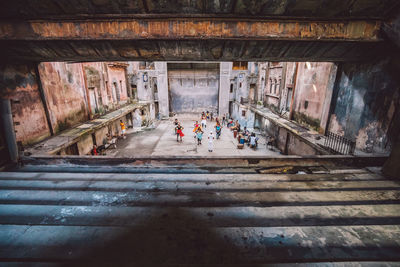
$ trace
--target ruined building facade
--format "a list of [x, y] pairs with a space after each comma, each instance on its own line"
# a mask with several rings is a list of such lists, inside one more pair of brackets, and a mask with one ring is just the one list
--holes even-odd
[[238, 72], [232, 68], [231, 85], [230, 114], [244, 126], [267, 130], [269, 135], [280, 135], [271, 129], [270, 122], [261, 116], [255, 110], [265, 108], [281, 117], [292, 120], [297, 123], [324, 135], [332, 133], [350, 140], [354, 140], [356, 148], [361, 152], [372, 153], [388, 153], [400, 132], [399, 118], [400, 114], [400, 93], [399, 82], [395, 80], [383, 70], [390, 68], [385, 60], [375, 64], [356, 65], [351, 63], [341, 64], [322, 62], [271, 62], [249, 63], [247, 67]]
[[[150, 124], [157, 119], [165, 119], [176, 113], [199, 113], [207, 110], [220, 116], [229, 114], [243, 126], [274, 136], [281, 143], [280, 150], [288, 154], [295, 154], [300, 152], [292, 151], [288, 139], [306, 142], [295, 137], [297, 129], [291, 132], [265, 114], [271, 112], [280, 118], [296, 123], [301, 131], [302, 127], [323, 136], [332, 133], [354, 141], [356, 148], [360, 151], [370, 153], [386, 153], [390, 151], [395, 138], [399, 133], [399, 108], [400, 104], [399, 83], [382, 70], [390, 68], [385, 61], [374, 64], [355, 65], [350, 63], [339, 64], [324, 62], [163, 62], [146, 62], [95, 62], [79, 63], [47, 62], [15, 69], [3, 70], [1, 79], [7, 81], [9, 85], [3, 92], [3, 97], [11, 99], [17, 140], [23, 146], [33, 144], [85, 122], [97, 118], [131, 103], [142, 104], [141, 108], [134, 108], [129, 116], [123, 118], [127, 124], [136, 127]], [[318, 145], [299, 153], [305, 154], [323, 154]], [[118, 131], [118, 124], [109, 127], [111, 133]]]

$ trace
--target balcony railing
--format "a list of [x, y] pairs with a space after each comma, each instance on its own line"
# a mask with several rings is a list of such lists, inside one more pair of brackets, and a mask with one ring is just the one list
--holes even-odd
[[346, 155], [347, 154], [354, 155], [354, 154], [356, 143], [354, 140], [350, 140], [348, 139], [328, 131], [326, 132], [324, 145], [331, 153], [338, 154], [342, 154]]

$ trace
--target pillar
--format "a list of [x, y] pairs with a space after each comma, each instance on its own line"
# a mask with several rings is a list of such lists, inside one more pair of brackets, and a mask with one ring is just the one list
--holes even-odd
[[219, 89], [219, 95], [218, 110], [219, 116], [221, 116], [229, 112], [229, 105], [230, 83], [230, 78], [232, 67], [232, 62], [221, 62], [220, 64], [220, 68]]
[[161, 117], [169, 117], [169, 106], [168, 85], [168, 79], [167, 66], [167, 62], [155, 62], [155, 68], [157, 72], [157, 82], [159, 105], [159, 110]]
[[7, 99], [1, 99], [0, 102], [1, 121], [4, 134], [5, 142], [6, 142], [9, 153], [10, 161], [16, 163], [18, 160], [18, 150], [15, 133], [13, 120], [12, 116], [11, 105], [11, 100]]

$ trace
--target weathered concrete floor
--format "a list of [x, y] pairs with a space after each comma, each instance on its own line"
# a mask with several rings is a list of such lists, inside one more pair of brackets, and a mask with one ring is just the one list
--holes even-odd
[[344, 266], [355, 266], [361, 261], [368, 266], [399, 266], [400, 257], [400, 182], [385, 179], [378, 174], [362, 170], [347, 171], [326, 174], [150, 174], [40, 173], [0, 173], [0, 262], [16, 262], [64, 264], [126, 264], [140, 266], [157, 266], [171, 264], [222, 264], [228, 266], [246, 264], [285, 263], [303, 262], [305, 266]]
[[144, 131], [139, 133], [133, 133], [128, 130], [127, 139], [118, 141], [116, 150], [111, 149], [106, 152], [108, 156], [126, 157], [137, 156], [164, 156], [169, 155], [182, 156], [186, 155], [209, 156], [276, 156], [281, 154], [279, 152], [270, 150], [266, 148], [265, 139], [259, 135], [259, 146], [257, 150], [252, 149], [246, 146], [244, 149], [237, 149], [237, 140], [233, 138], [233, 133], [226, 127], [223, 128], [221, 138], [214, 141], [214, 149], [212, 153], [208, 152], [207, 136], [212, 129], [215, 138], [215, 122], [208, 121], [203, 138], [202, 145], [198, 146], [193, 134], [194, 122], [200, 118], [193, 116], [183, 115], [178, 117], [184, 128], [184, 133], [183, 142], [177, 142], [174, 133], [173, 119], [160, 122], [157, 127], [153, 130]]

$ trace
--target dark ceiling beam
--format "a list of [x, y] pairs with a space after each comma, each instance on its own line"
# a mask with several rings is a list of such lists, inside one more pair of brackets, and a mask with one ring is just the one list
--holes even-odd
[[379, 35], [382, 23], [381, 21], [373, 20], [341, 21], [306, 21], [284, 20], [217, 19], [178, 18], [174, 19], [160, 19], [142, 20], [138, 19], [90, 20], [77, 20], [73, 21], [67, 20], [5, 21], [0, 21], [0, 40], [131, 40], [150, 40], [154, 39], [177, 40], [219, 39], [232, 40], [282, 40], [305, 41], [348, 41], [371, 42], [383, 41]]

